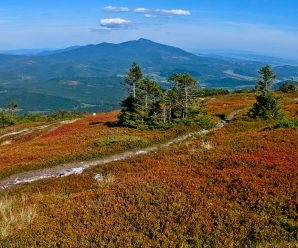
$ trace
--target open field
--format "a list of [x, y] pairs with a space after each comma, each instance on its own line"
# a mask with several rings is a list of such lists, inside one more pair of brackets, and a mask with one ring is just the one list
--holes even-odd
[[[223, 128], [207, 135], [187, 140], [156, 152], [123, 161], [119, 161], [91, 169], [82, 174], [56, 179], [51, 179], [20, 186], [1, 192], [2, 199], [11, 199], [14, 216], [21, 216], [16, 209], [24, 209], [24, 213], [30, 213], [29, 219], [20, 218], [20, 226], [15, 223], [5, 227], [1, 242], [3, 247], [41, 247], [46, 246], [69, 247], [178, 247], [296, 247], [298, 243], [298, 216], [297, 212], [298, 172], [298, 129], [274, 129], [274, 121], [251, 120], [244, 110]], [[115, 120], [116, 112], [93, 117], [89, 116], [70, 124], [65, 124], [54, 130], [9, 145], [0, 147], [2, 177], [15, 172], [52, 165], [56, 162], [72, 159], [86, 159], [147, 145], [146, 141], [150, 143], [161, 141], [177, 135], [178, 130], [166, 131], [146, 131], [108, 127], [104, 122]], [[237, 95], [216, 97], [209, 100], [208, 106], [209, 112], [217, 116], [226, 116], [233, 111], [250, 106], [254, 100], [254, 95]], [[281, 95], [285, 110], [289, 116], [297, 118], [298, 108], [297, 95]], [[134, 137], [133, 143], [127, 143], [127, 136]], [[1, 215], [1, 223], [5, 223], [5, 210]], [[114, 141], [121, 136], [125, 138]], [[107, 139], [107, 135], [113, 138]]]
[[146, 147], [150, 145], [159, 143], [195, 129], [194, 127], [177, 126], [175, 129], [150, 131], [151, 130], [135, 130], [127, 128], [111, 127], [109, 123], [113, 124], [117, 119], [118, 111], [108, 113], [98, 114], [97, 116], [87, 115], [82, 119], [48, 124], [43, 123], [15, 126], [6, 130], [0, 136], [0, 179], [16, 173], [35, 169], [51, 167], [63, 163], [68, 162], [90, 160], [133, 149]]

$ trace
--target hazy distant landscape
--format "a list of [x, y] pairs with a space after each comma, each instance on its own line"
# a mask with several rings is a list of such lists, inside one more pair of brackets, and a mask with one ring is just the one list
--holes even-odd
[[23, 111], [39, 111], [44, 112], [62, 109], [69, 110], [92, 111], [105, 111], [119, 108], [119, 102], [125, 95], [123, 85], [123, 76], [132, 62], [138, 62], [144, 69], [144, 73], [162, 83], [162, 87], [168, 87], [167, 79], [173, 72], [189, 72], [198, 80], [201, 88], [221, 88], [232, 90], [246, 87], [253, 88], [255, 84], [255, 76], [259, 68], [268, 63], [272, 64], [278, 76], [278, 82], [298, 78], [298, 66], [287, 64], [288, 60], [254, 55], [237, 55], [233, 54], [219, 55], [206, 54], [196, 55], [175, 47], [168, 46], [143, 39], [116, 44], [102, 43], [97, 45], [77, 46], [59, 50], [43, 51], [18, 51], [24, 55], [14, 55], [0, 54], [0, 106], [4, 107], [12, 100], [17, 99]]

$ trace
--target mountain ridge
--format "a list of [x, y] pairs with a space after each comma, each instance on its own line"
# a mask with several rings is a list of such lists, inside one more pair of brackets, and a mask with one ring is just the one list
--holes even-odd
[[[205, 56], [198, 56], [179, 48], [154, 42], [143, 38], [138, 40], [129, 41], [116, 44], [106, 42], [77, 47], [71, 47], [38, 55], [0, 55], [0, 86], [8, 89], [13, 88], [22, 89], [26, 92], [60, 97], [83, 104], [100, 105], [100, 111], [114, 109], [119, 107], [119, 103], [125, 94], [121, 85], [123, 75], [127, 72], [133, 62], [137, 62], [143, 69], [145, 74], [159, 82], [165, 89], [167, 85], [167, 78], [173, 73], [177, 72], [181, 73], [190, 72], [200, 83], [200, 87], [219, 87], [229, 89], [245, 87], [253, 87], [255, 83], [254, 78], [259, 68], [267, 63], [256, 61], [216, 58]], [[298, 77], [298, 67], [290, 66], [275, 66], [274, 70], [278, 73], [280, 81], [293, 77]], [[19, 100], [9, 96], [9, 89], [3, 99]], [[0, 101], [0, 108], [5, 103]], [[25, 105], [24, 110], [30, 110]], [[66, 104], [67, 109], [70, 104]]]

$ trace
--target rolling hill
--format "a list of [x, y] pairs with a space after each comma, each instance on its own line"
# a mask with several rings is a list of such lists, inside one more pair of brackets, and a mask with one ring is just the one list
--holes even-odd
[[[0, 85], [2, 89], [0, 105], [5, 107], [4, 102], [14, 99], [23, 103], [22, 107], [24, 111], [49, 111], [57, 109], [55, 99], [59, 96], [60, 108], [71, 109], [100, 110], [111, 110], [119, 107], [119, 102], [125, 94], [121, 84], [123, 76], [133, 62], [139, 63], [146, 74], [158, 80], [163, 87], [167, 87], [166, 78], [174, 72], [189, 72], [198, 79], [202, 87], [221, 87], [231, 89], [242, 87], [250, 87], [255, 84], [254, 78], [258, 70], [265, 62], [206, 56], [198, 56], [178, 48], [157, 43], [143, 39], [116, 44], [106, 43], [76, 47], [72, 47], [60, 50], [40, 53], [33, 55], [0, 55]], [[298, 76], [298, 67], [286, 65], [274, 65], [274, 70], [278, 72], [280, 80]], [[16, 96], [15, 90], [31, 93], [30, 102], [20, 100], [22, 95]], [[44, 104], [40, 104], [40, 99], [48, 99]]]

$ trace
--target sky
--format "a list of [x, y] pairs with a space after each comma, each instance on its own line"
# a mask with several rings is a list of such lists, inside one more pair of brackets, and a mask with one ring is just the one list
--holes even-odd
[[52, 48], [61, 48], [76, 45], [96, 44], [103, 42], [119, 43], [125, 41], [144, 38], [170, 45], [177, 46], [190, 51], [211, 50], [237, 50], [250, 51], [270, 55], [298, 59], [298, 0], [292, 0], [146, 0], [54, 0], [0, 0], [0, 50]]

